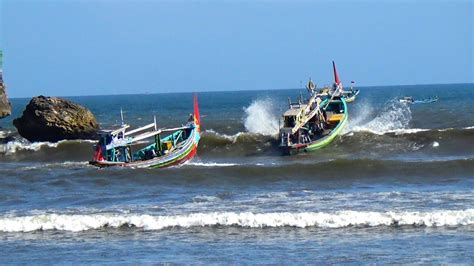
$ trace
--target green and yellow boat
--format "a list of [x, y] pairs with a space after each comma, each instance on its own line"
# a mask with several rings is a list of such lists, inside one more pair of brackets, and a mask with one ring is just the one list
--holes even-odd
[[284, 155], [288, 155], [300, 152], [309, 152], [317, 150], [326, 146], [332, 142], [342, 131], [347, 122], [348, 118], [347, 100], [353, 101], [357, 95], [358, 91], [349, 97], [344, 91], [338, 75], [336, 69], [334, 61], [333, 66], [335, 81], [333, 91], [329, 93], [329, 89], [323, 92], [317, 92], [316, 87], [310, 79], [307, 88], [310, 96], [307, 101], [303, 101], [303, 97], [301, 95], [297, 103], [293, 103], [289, 100], [289, 108], [283, 115], [283, 127], [280, 128], [279, 137], [280, 135], [280, 147]]
[[326, 146], [332, 142], [342, 131], [347, 122], [348, 118], [347, 104], [344, 97], [336, 97], [323, 99], [317, 98], [313, 102], [311, 99], [305, 104], [290, 104], [290, 108], [284, 113], [283, 118], [284, 119], [283, 126], [280, 130], [280, 147], [284, 155], [289, 155], [301, 152], [309, 152], [317, 150]]

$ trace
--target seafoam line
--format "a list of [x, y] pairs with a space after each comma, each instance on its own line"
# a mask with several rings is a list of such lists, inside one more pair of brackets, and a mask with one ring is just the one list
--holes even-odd
[[397, 212], [393, 211], [381, 212], [357, 211], [340, 211], [332, 213], [316, 212], [272, 212], [268, 213], [234, 212], [193, 213], [189, 214], [164, 216], [142, 215], [137, 215], [117, 213], [99, 214], [43, 214], [27, 216], [5, 216], [0, 218], [0, 232], [28, 232], [40, 230], [83, 231], [109, 227], [113, 228], [126, 227], [134, 227], [146, 230], [160, 230], [175, 227], [183, 228], [215, 226], [227, 226], [249, 228], [284, 227], [295, 227], [300, 228], [313, 227], [328, 228], [357, 227], [390, 226], [415, 226], [438, 227], [448, 226], [452, 227], [474, 225], [474, 208], [465, 210], [442, 210], [426, 212]]

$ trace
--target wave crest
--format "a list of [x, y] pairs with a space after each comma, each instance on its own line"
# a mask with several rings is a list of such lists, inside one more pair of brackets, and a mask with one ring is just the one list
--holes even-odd
[[187, 228], [194, 227], [219, 226], [228, 226], [250, 228], [281, 227], [296, 227], [300, 228], [313, 227], [328, 228], [390, 226], [422, 226], [433, 227], [474, 225], [474, 208], [465, 210], [441, 210], [429, 212], [395, 212], [341, 211], [332, 213], [314, 212], [301, 212], [297, 213], [285, 212], [263, 213], [242, 212], [238, 213], [234, 212], [197, 213], [181, 215], [162, 216], [115, 214], [88, 214], [84, 215], [58, 214], [46, 214], [18, 217], [0, 217], [0, 232], [27, 232], [41, 230], [81, 231], [92, 230], [109, 227], [115, 228], [124, 227], [134, 227], [146, 230], [160, 230], [175, 227]]

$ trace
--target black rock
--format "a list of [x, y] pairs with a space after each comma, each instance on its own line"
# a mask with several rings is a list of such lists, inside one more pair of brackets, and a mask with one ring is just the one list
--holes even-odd
[[21, 136], [31, 141], [57, 141], [67, 139], [95, 139], [99, 130], [99, 126], [93, 114], [86, 108], [68, 100], [55, 97], [38, 96], [33, 98], [26, 107], [21, 117], [14, 119], [13, 123]]

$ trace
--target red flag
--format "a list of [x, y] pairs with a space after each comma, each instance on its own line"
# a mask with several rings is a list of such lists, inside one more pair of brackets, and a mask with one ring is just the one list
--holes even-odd
[[200, 132], [200, 116], [198, 103], [198, 99], [196, 93], [194, 96], [194, 121], [199, 132]]
[[334, 74], [335, 82], [338, 86], [340, 84], [340, 80], [336, 69], [335, 63], [333, 60], [333, 68]]

